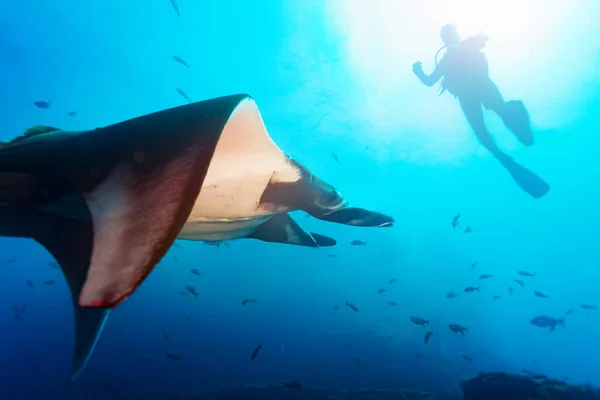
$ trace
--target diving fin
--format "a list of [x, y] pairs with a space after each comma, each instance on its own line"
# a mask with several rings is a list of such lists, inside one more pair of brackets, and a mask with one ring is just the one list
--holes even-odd
[[497, 158], [503, 166], [510, 174], [518, 186], [534, 198], [539, 199], [546, 195], [550, 189], [550, 185], [532, 171], [521, 165], [509, 157], [497, 157]]
[[286, 213], [282, 214], [276, 214], [264, 223], [260, 225], [253, 233], [246, 237], [256, 239], [263, 241], [268, 242], [314, 247], [324, 247], [333, 246], [337, 243], [334, 239], [321, 235], [307, 232]]
[[534, 139], [529, 114], [523, 102], [519, 100], [513, 100], [506, 102], [506, 111], [502, 117], [505, 125], [518, 139], [523, 144], [526, 146], [530, 146], [534, 144]]
[[92, 222], [72, 220], [37, 211], [18, 207], [2, 206], [0, 210], [0, 236], [30, 238], [41, 244], [52, 254], [59, 265], [64, 275], [70, 289], [74, 312], [75, 334], [75, 346], [71, 371], [71, 380], [75, 379], [85, 367], [93, 351], [104, 326], [110, 310], [98, 308], [81, 307], [78, 303], [80, 293], [85, 282], [89, 267], [92, 250], [93, 236]]

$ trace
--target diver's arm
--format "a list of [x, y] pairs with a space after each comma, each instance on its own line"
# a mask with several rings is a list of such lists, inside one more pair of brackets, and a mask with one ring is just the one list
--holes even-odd
[[423, 72], [422, 68], [416, 69], [414, 71], [415, 74], [419, 79], [422, 83], [428, 87], [431, 87], [437, 83], [444, 75], [444, 67], [445, 63], [443, 59], [436, 67], [433, 72], [429, 75]]

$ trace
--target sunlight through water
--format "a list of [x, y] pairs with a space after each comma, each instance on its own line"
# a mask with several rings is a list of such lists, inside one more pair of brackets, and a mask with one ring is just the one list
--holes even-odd
[[[456, 25], [463, 39], [481, 32], [491, 37], [484, 51], [489, 60], [491, 76], [498, 84], [506, 99], [523, 99], [534, 117], [534, 124], [541, 129], [557, 129], [559, 123], [567, 123], [577, 116], [577, 107], [564, 108], [564, 99], [569, 98], [573, 107], [586, 101], [582, 94], [590, 92], [587, 81], [580, 78], [594, 75], [597, 64], [597, 54], [581, 49], [596, 40], [597, 23], [590, 17], [589, 9], [599, 9], [600, 2], [580, 1], [552, 1], [533, 0], [526, 2], [515, 0], [464, 0], [454, 1], [428, 0], [407, 2], [354, 0], [350, 1], [333, 1], [329, 3], [329, 13], [332, 23], [340, 31], [348, 51], [349, 67], [362, 84], [363, 100], [359, 113], [379, 131], [378, 140], [382, 140], [381, 131], [400, 138], [398, 131], [391, 131], [392, 127], [403, 126], [402, 141], [415, 154], [427, 154], [438, 159], [472, 155], [473, 150], [488, 156], [475, 142], [452, 96], [436, 97], [437, 86], [431, 89], [423, 88], [411, 71], [412, 62], [421, 61], [427, 74], [434, 69], [434, 55], [442, 45], [439, 35], [440, 28], [448, 22]], [[518, 143], [509, 135], [497, 137], [499, 144], [508, 150], [519, 148]], [[497, 117], [486, 114], [491, 131], [505, 130]], [[419, 130], [418, 137], [409, 132]], [[448, 126], [461, 128], [448, 131]], [[560, 77], [555, 74], [562, 69]]]

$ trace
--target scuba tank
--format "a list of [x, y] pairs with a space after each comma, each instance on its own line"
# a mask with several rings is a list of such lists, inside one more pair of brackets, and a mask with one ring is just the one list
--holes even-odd
[[[480, 30], [477, 36], [470, 37], [460, 42], [458, 46], [459, 49], [467, 49], [472, 50], [476, 52], [484, 47], [488, 37], [483, 34]], [[438, 59], [443, 50], [447, 50], [449, 46], [445, 45], [437, 50], [434, 57], [434, 61], [436, 68], [441, 60]], [[446, 75], [440, 83], [438, 96], [440, 96], [447, 90], [446, 83]], [[485, 56], [482, 55], [482, 59], [486, 66], [481, 66], [487, 69], [487, 63], [485, 60]]]

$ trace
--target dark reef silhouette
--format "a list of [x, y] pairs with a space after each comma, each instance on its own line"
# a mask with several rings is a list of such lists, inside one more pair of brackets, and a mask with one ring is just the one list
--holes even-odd
[[464, 380], [459, 383], [464, 395], [464, 400], [530, 400], [534, 399], [555, 400], [595, 400], [600, 399], [600, 389], [588, 385], [582, 386], [571, 385], [563, 381], [548, 378], [542, 375], [535, 375], [531, 376], [510, 374], [506, 373], [482, 373], [477, 376], [468, 380]]
[[120, 400], [234, 400], [242, 399], [281, 400], [397, 400], [539, 400], [600, 400], [600, 389], [591, 386], [571, 385], [563, 381], [548, 378], [542, 375], [522, 375], [499, 372], [481, 373], [475, 377], [460, 381], [459, 385], [463, 393], [449, 394], [438, 394], [407, 390], [377, 390], [373, 389], [353, 390], [329, 390], [304, 388], [291, 390], [283, 389], [279, 386], [241, 386], [224, 389], [201, 392], [193, 395], [163, 395], [157, 396], [120, 398]]

